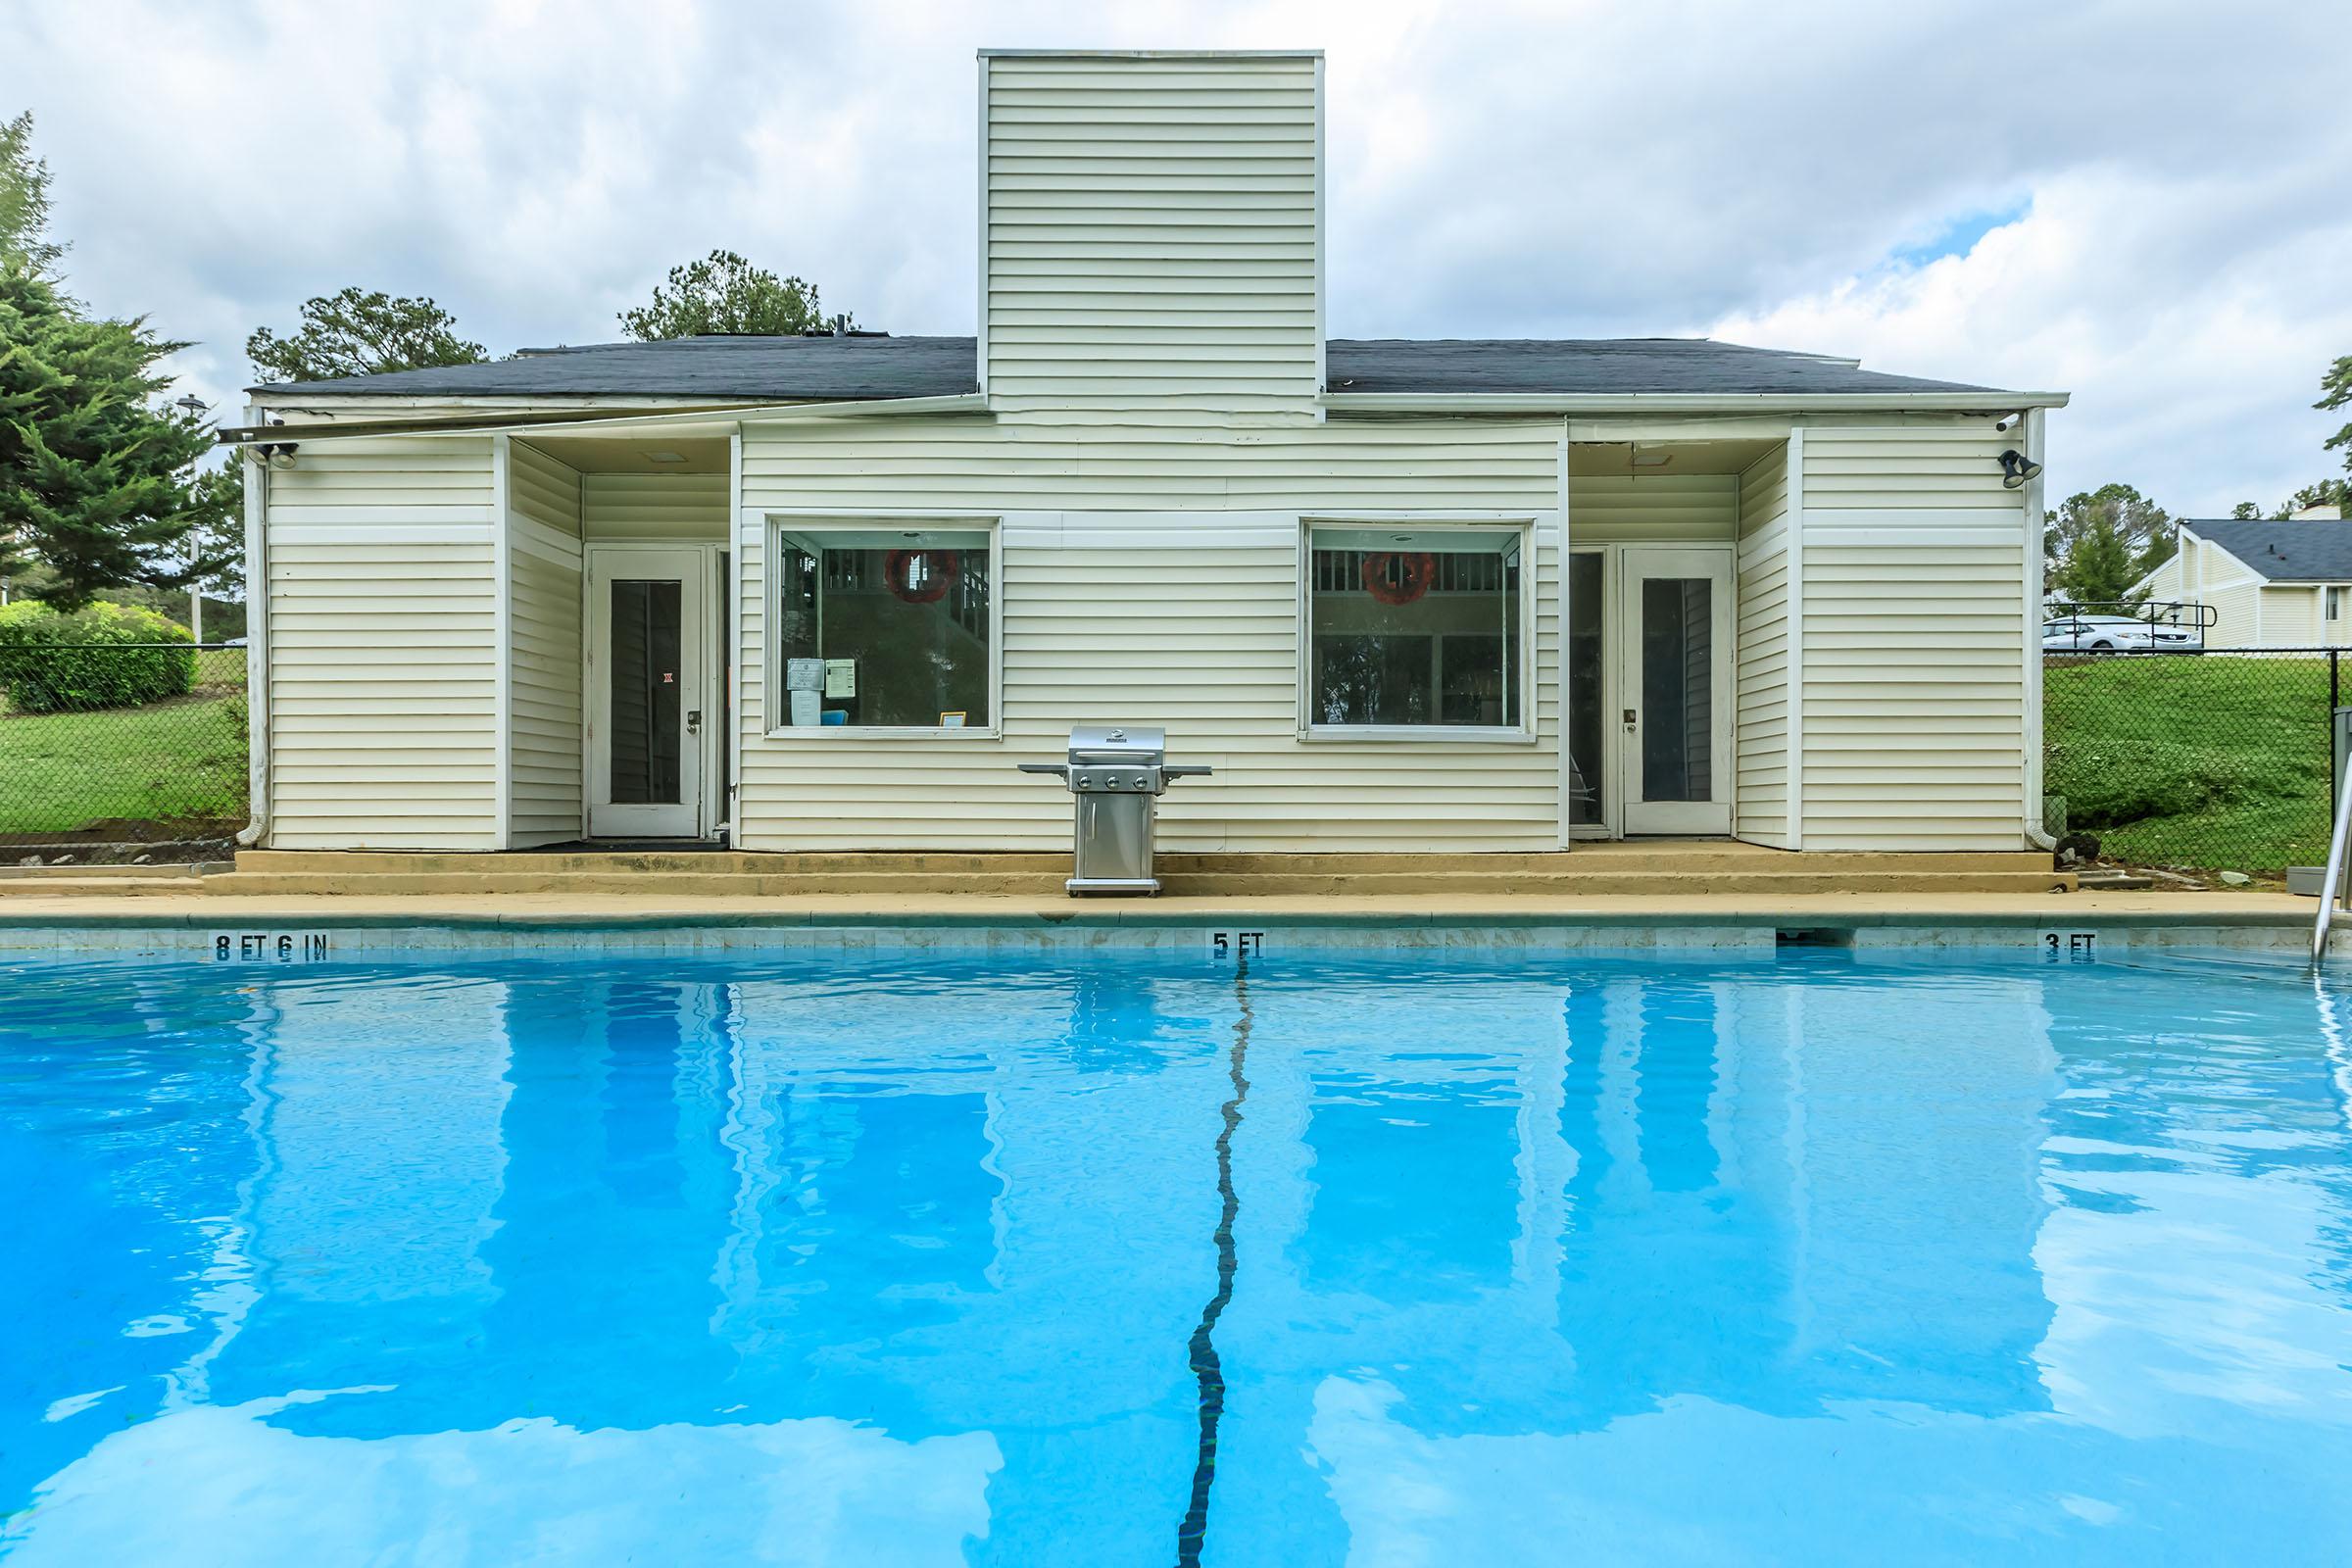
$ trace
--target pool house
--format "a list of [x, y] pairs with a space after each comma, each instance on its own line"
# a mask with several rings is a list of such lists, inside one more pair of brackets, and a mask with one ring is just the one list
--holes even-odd
[[977, 332], [965, 338], [861, 332], [562, 347], [487, 364], [257, 389], [234, 440], [246, 448], [255, 847], [283, 850], [506, 851], [583, 842], [790, 852], [1067, 852], [1070, 802], [1016, 765], [1057, 760], [1073, 723], [1164, 724], [1172, 760], [1214, 767], [1160, 803], [1161, 848], [1194, 855], [1553, 853], [1611, 838], [1732, 838], [1779, 850], [2027, 852], [2038, 847], [2042, 420], [2065, 397], [1888, 374], [1840, 358], [1692, 339], [1428, 341], [1326, 334], [1324, 69], [1320, 54], [989, 52], [979, 59]]

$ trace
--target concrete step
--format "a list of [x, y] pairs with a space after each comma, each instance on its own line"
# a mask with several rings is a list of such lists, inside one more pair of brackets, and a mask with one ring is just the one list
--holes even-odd
[[194, 877], [224, 868], [227, 862], [172, 862], [81, 864], [69, 861], [38, 866], [0, 865], [0, 882], [15, 880], [54, 880], [60, 878], [126, 878], [139, 879]]
[[[1951, 872], [2043, 874], [2052, 868], [2045, 852], [1787, 852], [1732, 843], [1599, 844], [1568, 852], [1476, 854], [1272, 853], [1161, 853], [1155, 862], [1164, 875], [1550, 874], [1735, 871], [1751, 873], [1884, 872], [1906, 876]], [[1002, 874], [1066, 877], [1071, 866], [1068, 852], [643, 852], [515, 853], [242, 851], [235, 861], [240, 872], [353, 875], [452, 873], [465, 875], [636, 874]]]
[[809, 894], [901, 894], [1033, 895], [1062, 893], [1065, 869], [1050, 873], [963, 872], [810, 872], [789, 873], [644, 871], [516, 872], [397, 872], [351, 874], [324, 872], [241, 871], [203, 880], [196, 887], [208, 894], [229, 896], [277, 895], [436, 896], [548, 894], [685, 898], [789, 897]]
[[1561, 872], [1344, 874], [1325, 876], [1298, 874], [1227, 875], [1160, 874], [1164, 893], [1174, 896], [1248, 896], [1252, 894], [1399, 896], [1473, 894], [1523, 894], [1568, 896], [1724, 894], [1898, 893], [1914, 891], [2036, 893], [2073, 885], [2071, 875], [2045, 871], [1963, 871], [1904, 874], [1881, 871], [1800, 868], [1784, 871], [1725, 870], [1634, 870], [1596, 869]]
[[[1517, 895], [1896, 893], [1908, 891], [2034, 893], [2072, 885], [2072, 875], [2047, 871], [1960, 871], [1904, 875], [1878, 871], [1802, 868], [1786, 871], [1656, 871], [1598, 868], [1551, 871], [1344, 873], [1162, 873], [1164, 893], [1182, 897]], [[211, 895], [490, 896], [525, 894], [618, 895], [642, 898], [781, 898], [852, 894], [1050, 896], [1064, 892], [1064, 868], [1050, 873], [882, 871], [762, 873], [625, 872], [418, 872], [351, 874], [243, 871], [204, 879], [194, 886]]]
[[856, 872], [1000, 873], [1068, 874], [1070, 853], [916, 852], [906, 853], [631, 852], [563, 853], [505, 852], [240, 851], [235, 863], [240, 872], [350, 874], [513, 874], [678, 872], [703, 875]]
[[1159, 853], [1154, 863], [1163, 872], [1341, 874], [1432, 871], [1482, 873], [1575, 870], [1619, 873], [1723, 870], [1783, 873], [1803, 870], [1920, 872], [2043, 872], [2053, 867], [2047, 852], [1789, 852], [1743, 844], [1687, 841], [1662, 844], [1625, 843], [1595, 844], [1565, 852], [1451, 854], [1314, 852], [1295, 853]]
[[113, 875], [0, 878], [0, 900], [84, 896], [129, 897], [163, 895], [187, 895], [205, 891], [205, 881], [194, 877], [171, 875], [144, 877]]

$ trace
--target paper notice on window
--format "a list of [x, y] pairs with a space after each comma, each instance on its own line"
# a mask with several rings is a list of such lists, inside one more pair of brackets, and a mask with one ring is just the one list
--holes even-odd
[[810, 689], [794, 689], [789, 692], [790, 708], [790, 722], [793, 727], [818, 726], [821, 722], [821, 696], [817, 691]]
[[795, 692], [805, 691], [815, 692], [822, 686], [824, 662], [813, 658], [792, 658], [787, 660], [787, 690]]
[[857, 696], [857, 667], [855, 660], [826, 660], [824, 663], [823, 695], [828, 699], [851, 698]]

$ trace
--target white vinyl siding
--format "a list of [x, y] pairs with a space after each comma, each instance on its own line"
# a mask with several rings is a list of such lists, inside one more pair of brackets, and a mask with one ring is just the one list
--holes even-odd
[[2309, 648], [2326, 641], [2322, 634], [2322, 591], [2314, 585], [2298, 584], [2267, 587], [2262, 590], [2261, 645], [2270, 648]]
[[2025, 599], [2027, 530], [2022, 492], [2002, 489], [1997, 456], [2007, 440], [1984, 419], [1920, 420], [1876, 427], [1810, 427], [1803, 440], [1802, 766], [1803, 840], [1805, 849], [2016, 850], [2024, 843]]
[[707, 543], [721, 541], [726, 537], [728, 477], [723, 473], [589, 473], [582, 475], [580, 530], [589, 542], [611, 541]]
[[[2215, 650], [2262, 647], [2257, 621], [2257, 608], [2262, 590], [2258, 580], [2244, 574], [2233, 574], [2226, 586], [2208, 586], [2200, 596], [2213, 612], [2213, 623], [2206, 631], [2206, 647]], [[2209, 556], [2214, 564], [2207, 569], [2217, 574], [2224, 567], [2237, 565], [2233, 559], [2209, 546]]]
[[1310, 418], [1320, 364], [1319, 61], [1309, 56], [1149, 60], [999, 56], [984, 58], [983, 314], [987, 391], [999, 412], [1145, 407], [1161, 416], [1213, 412]]
[[1739, 516], [1739, 477], [1729, 473], [1622, 476], [1576, 475], [1571, 482], [1571, 533], [1573, 547], [1600, 544], [1732, 543]]
[[1739, 837], [1782, 848], [1790, 847], [1789, 691], [1789, 523], [1788, 502], [1788, 450], [1784, 447], [1766, 455], [1738, 477], [1738, 568], [1735, 832]]
[[583, 772], [581, 474], [520, 440], [511, 443], [509, 460], [510, 669], [510, 847], [520, 848], [577, 838], [583, 830]]
[[489, 437], [306, 443], [293, 469], [270, 471], [267, 513], [270, 773], [271, 796], [270, 844], [282, 848], [493, 848], [498, 840], [495, 532], [501, 513]]
[[[1060, 759], [1070, 723], [1098, 718], [1166, 724], [1174, 757], [1216, 766], [1215, 779], [1177, 785], [1161, 803], [1161, 845], [1172, 850], [1540, 850], [1556, 843], [1558, 663], [1556, 515], [1559, 425], [1552, 421], [1432, 421], [1307, 425], [1215, 434], [1069, 429], [1054, 436], [979, 420], [823, 420], [747, 427], [743, 451], [749, 510], [1003, 519], [1004, 741], [765, 734], [760, 679], [744, 680], [740, 843], [751, 849], [1066, 849], [1072, 827], [1068, 795], [1013, 763]], [[1417, 511], [1432, 516], [1506, 515], [1537, 522], [1537, 742], [1301, 742], [1297, 733], [1298, 523]], [[760, 562], [747, 546], [743, 660], [747, 672], [764, 668]]]

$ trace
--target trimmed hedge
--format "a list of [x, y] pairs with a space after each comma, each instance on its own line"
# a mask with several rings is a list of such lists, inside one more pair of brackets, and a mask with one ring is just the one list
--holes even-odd
[[134, 707], [187, 694], [195, 681], [196, 656], [189, 631], [160, 614], [133, 607], [98, 602], [68, 613], [35, 600], [0, 607], [0, 691], [12, 710], [22, 713], [82, 711]]

